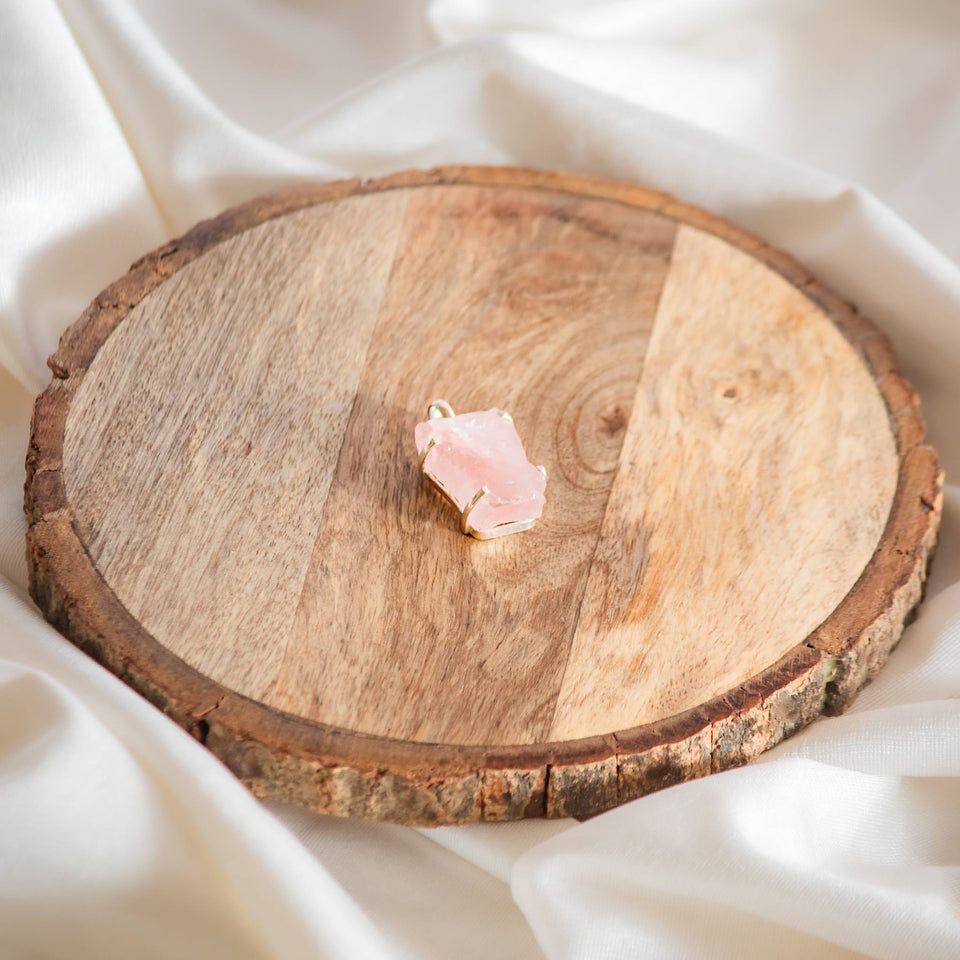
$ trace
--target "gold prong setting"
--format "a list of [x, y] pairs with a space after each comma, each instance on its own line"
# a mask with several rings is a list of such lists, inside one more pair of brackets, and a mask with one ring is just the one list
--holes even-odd
[[461, 530], [464, 534], [475, 535], [476, 532], [469, 522], [469, 517], [474, 508], [480, 501], [484, 497], [490, 493], [489, 488], [484, 484], [473, 496], [461, 513]]
[[427, 456], [432, 449], [437, 445], [439, 441], [437, 437], [432, 437], [424, 446], [422, 450], [419, 453], [419, 467], [422, 472], [426, 472], [424, 467]]

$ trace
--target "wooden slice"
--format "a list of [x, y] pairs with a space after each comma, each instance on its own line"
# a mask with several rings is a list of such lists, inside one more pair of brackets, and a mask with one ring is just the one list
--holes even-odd
[[[135, 263], [64, 335], [34, 417], [26, 490], [33, 597], [53, 624], [201, 740], [256, 792], [333, 814], [426, 824], [591, 814], [664, 786], [748, 761], [822, 713], [839, 712], [882, 665], [920, 596], [939, 521], [941, 476], [911, 389], [898, 373], [888, 339], [788, 257], [722, 220], [639, 186], [512, 169], [446, 168], [378, 180], [301, 187], [230, 210]], [[437, 396], [463, 411], [499, 406], [512, 412], [531, 461], [549, 469], [545, 515], [532, 531], [484, 543], [459, 534], [456, 514], [419, 474], [412, 428]]]

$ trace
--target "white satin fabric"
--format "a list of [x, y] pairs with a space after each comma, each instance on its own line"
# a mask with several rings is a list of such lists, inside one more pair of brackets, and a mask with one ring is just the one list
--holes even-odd
[[4, 0], [0, 19], [0, 573], [0, 958], [445, 958], [820, 957], [953, 958], [960, 954], [960, 488], [948, 486], [941, 546], [926, 604], [884, 671], [845, 717], [820, 722], [749, 767], [664, 791], [582, 824], [534, 822], [425, 831], [328, 819], [253, 799], [203, 748], [44, 624], [26, 597], [21, 497], [30, 405], [49, 377], [43, 363], [63, 328], [137, 256], [224, 207], [288, 183], [451, 162], [513, 163], [643, 181], [726, 215], [797, 255], [892, 334], [950, 475], [960, 475], [960, 225], [960, 6], [948, 0], [440, 0], [426, 5], [392, 0], [137, 0]]

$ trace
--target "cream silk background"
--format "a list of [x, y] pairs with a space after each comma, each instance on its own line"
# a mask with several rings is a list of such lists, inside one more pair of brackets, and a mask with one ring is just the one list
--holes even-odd
[[923, 399], [932, 434], [952, 475], [960, 475], [960, 376], [960, 3], [924, 0], [613, 0], [606, 2], [442, 0], [432, 3], [243, 0], [3, 0], [0, 9], [0, 572], [0, 958], [335, 958], [958, 957], [960, 948], [960, 490], [948, 486], [941, 549], [926, 605], [882, 675], [845, 717], [819, 723], [750, 767], [661, 792], [583, 824], [538, 822], [428, 831], [329, 820], [253, 800], [205, 750], [44, 625], [26, 598], [21, 490], [30, 404], [49, 377], [43, 363], [61, 331], [133, 258], [226, 206], [298, 179], [367, 175], [446, 162], [515, 163], [643, 181], [723, 213], [793, 252], [888, 329]]

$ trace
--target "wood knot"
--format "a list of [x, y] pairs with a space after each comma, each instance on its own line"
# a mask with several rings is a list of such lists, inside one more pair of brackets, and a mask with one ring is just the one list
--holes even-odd
[[613, 407], [610, 411], [601, 413], [600, 418], [602, 424], [601, 429], [604, 433], [611, 437], [624, 430], [627, 425], [627, 412], [618, 404]]

